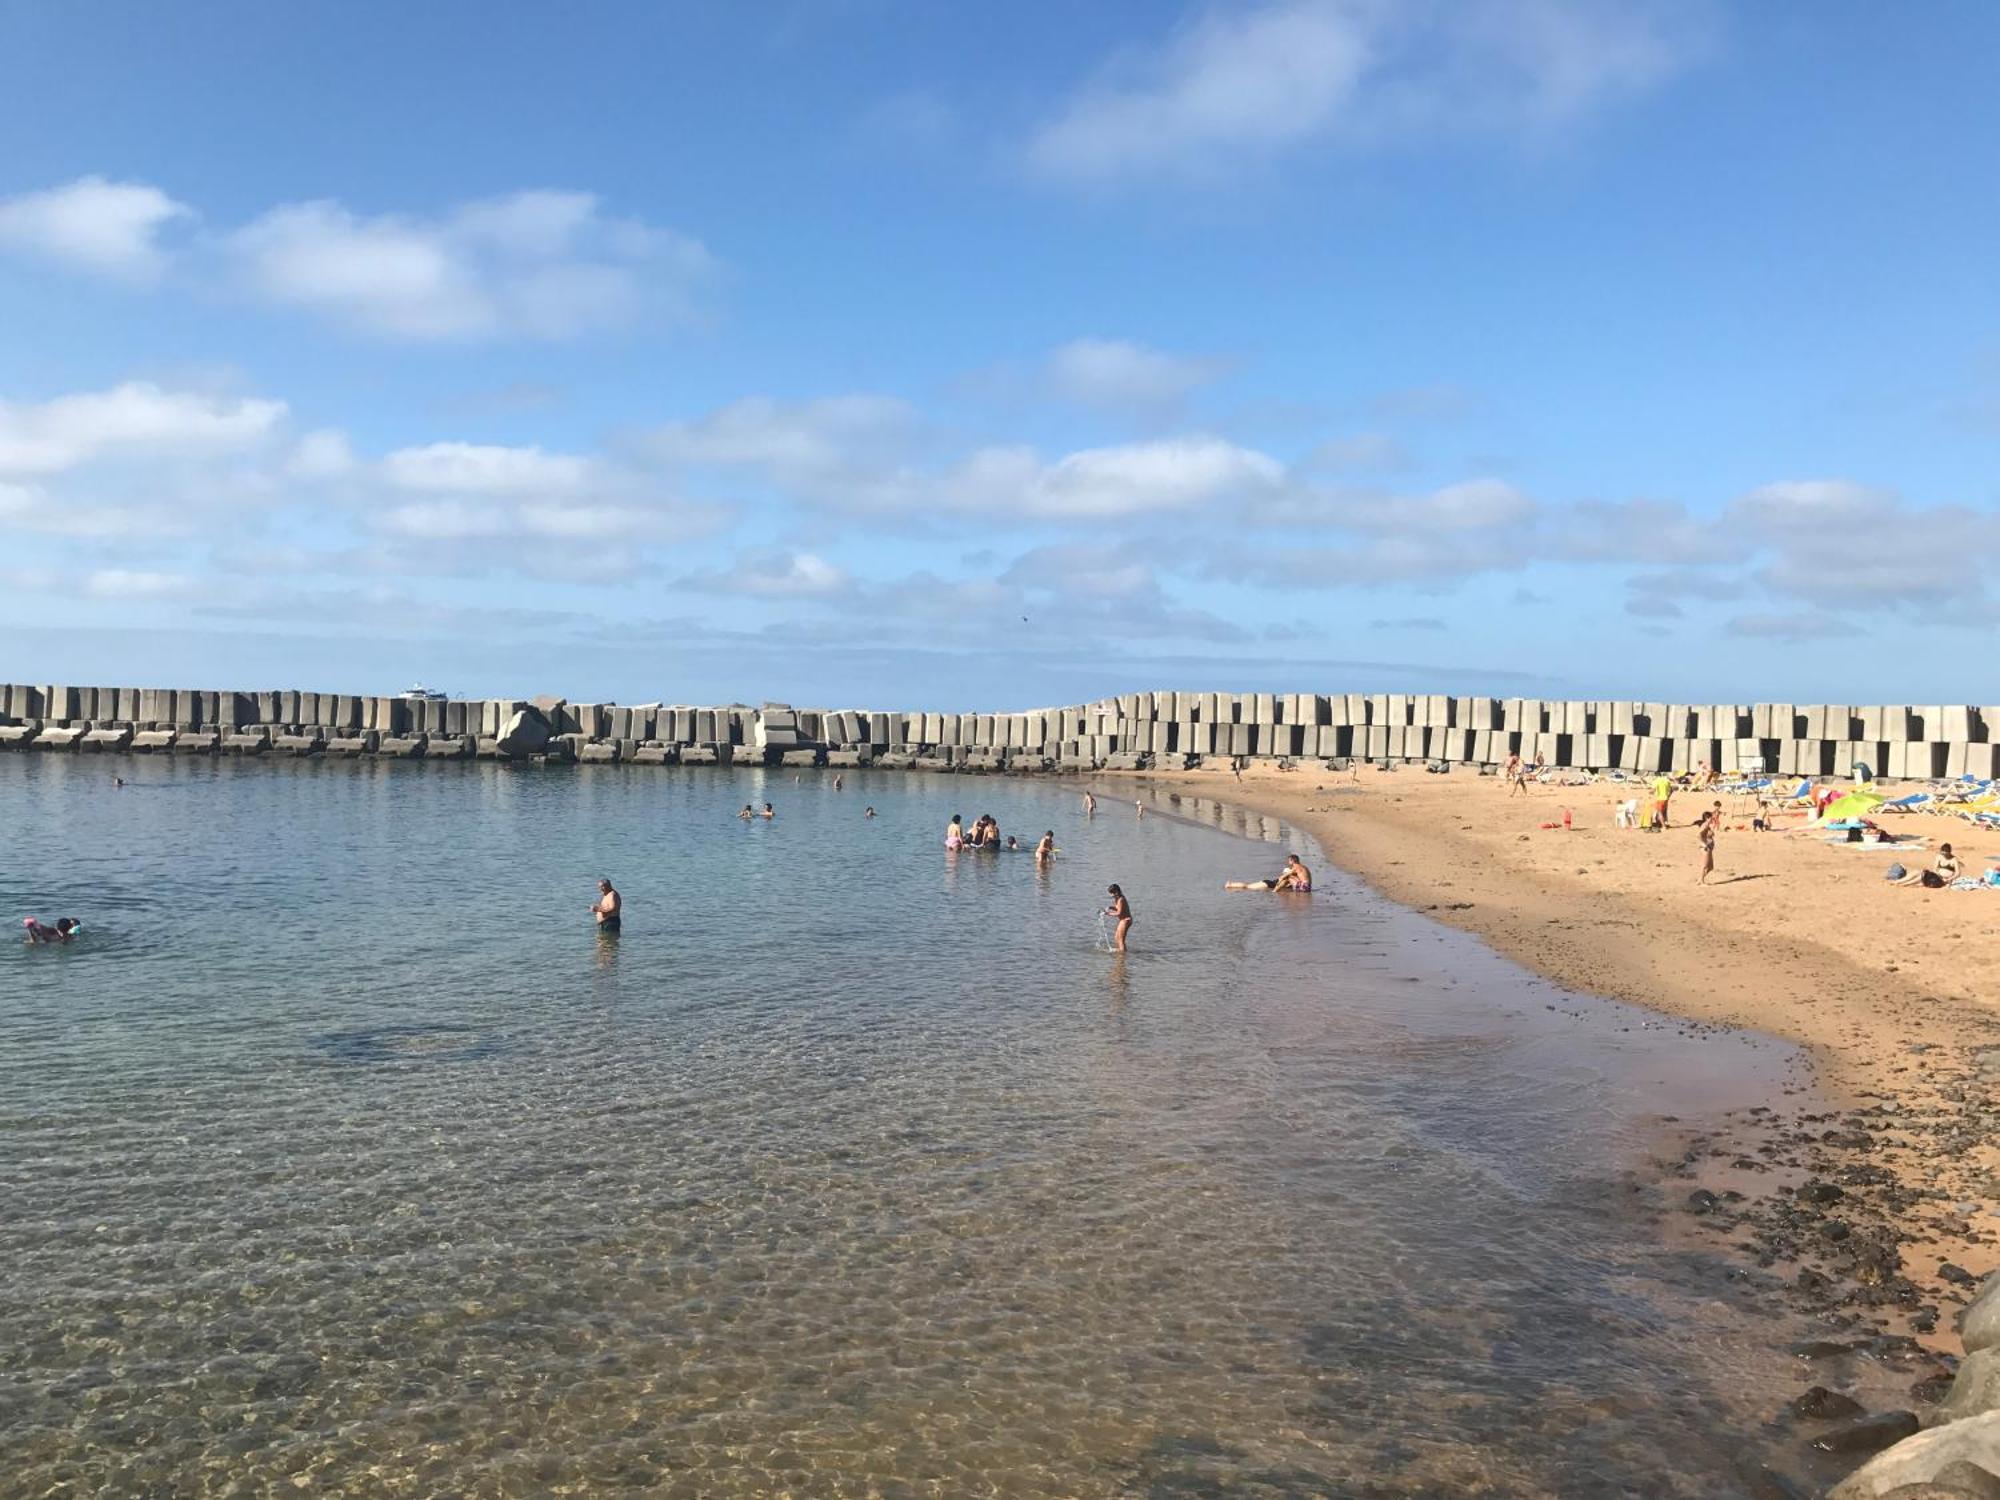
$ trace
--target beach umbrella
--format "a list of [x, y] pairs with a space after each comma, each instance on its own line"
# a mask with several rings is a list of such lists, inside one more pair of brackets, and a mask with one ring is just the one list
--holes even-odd
[[1887, 799], [1879, 793], [1856, 791], [1843, 795], [1827, 805], [1822, 811], [1822, 822], [1828, 822], [1857, 818], [1879, 806]]

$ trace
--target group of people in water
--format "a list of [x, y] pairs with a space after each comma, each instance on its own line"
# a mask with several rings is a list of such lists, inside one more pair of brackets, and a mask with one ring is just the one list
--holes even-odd
[[[1016, 836], [1007, 836], [1003, 841], [997, 821], [989, 814], [982, 814], [969, 831], [965, 829], [962, 814], [954, 814], [944, 834], [944, 847], [950, 852], [966, 849], [1012, 852], [1025, 852]], [[1053, 830], [1047, 830], [1032, 850], [1038, 862], [1046, 862], [1056, 854]]]
[[[992, 814], [981, 814], [968, 830], [962, 814], [953, 814], [942, 840], [948, 854], [962, 851], [1031, 852], [1013, 835], [1004, 836]], [[1309, 895], [1313, 889], [1313, 873], [1295, 853], [1275, 875], [1265, 880], [1225, 882], [1224, 890], [1282, 892]], [[1107, 886], [1108, 905], [1099, 914], [1108, 923], [1111, 951], [1126, 953], [1129, 935], [1135, 919], [1132, 903], [1118, 883]], [[598, 898], [589, 908], [600, 935], [616, 935], [622, 930], [623, 898], [607, 878], [598, 882]], [[1059, 853], [1052, 828], [1044, 832], [1031, 848], [1037, 866], [1047, 867]], [[736, 816], [742, 821], [775, 820], [774, 806], [767, 801], [760, 809], [747, 802]], [[1085, 817], [1095, 816], [1098, 799], [1087, 790], [1082, 796]], [[872, 805], [864, 809], [864, 819], [878, 816]], [[1143, 799], [1135, 804], [1139, 817], [1146, 815]]]

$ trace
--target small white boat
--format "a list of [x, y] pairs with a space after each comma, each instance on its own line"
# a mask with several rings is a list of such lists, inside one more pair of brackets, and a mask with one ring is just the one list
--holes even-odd
[[448, 695], [442, 691], [431, 689], [421, 684], [417, 684], [406, 690], [402, 696], [407, 700], [416, 701], [437, 702], [446, 701]]

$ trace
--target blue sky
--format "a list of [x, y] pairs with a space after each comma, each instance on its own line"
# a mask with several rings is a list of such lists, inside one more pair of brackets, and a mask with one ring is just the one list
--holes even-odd
[[1915, 26], [1867, 5], [1321, 0], [975, 7], [826, 0], [775, 6], [0, 5], [0, 471], [2, 675], [17, 679], [395, 691], [416, 678], [466, 694], [554, 691], [585, 699], [1020, 707], [1153, 686], [1908, 702], [2000, 700], [1999, 125], [1989, 87], [2000, 9], [1940, 2]]

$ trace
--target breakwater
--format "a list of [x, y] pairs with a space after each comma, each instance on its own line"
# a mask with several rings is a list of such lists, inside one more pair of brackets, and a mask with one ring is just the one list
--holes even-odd
[[450, 699], [283, 690], [254, 692], [0, 684], [0, 749], [527, 759], [678, 764], [874, 765], [973, 771], [1185, 768], [1213, 758], [1399, 762], [1489, 767], [1516, 755], [1557, 767], [1652, 774], [1711, 768], [1806, 776], [1843, 775], [1863, 764], [1875, 775], [1911, 779], [2000, 775], [2000, 706], [1700, 705], [1395, 694], [1140, 692], [1073, 705], [994, 713], [798, 708], [785, 704], [703, 706], [572, 702], [561, 697]]

